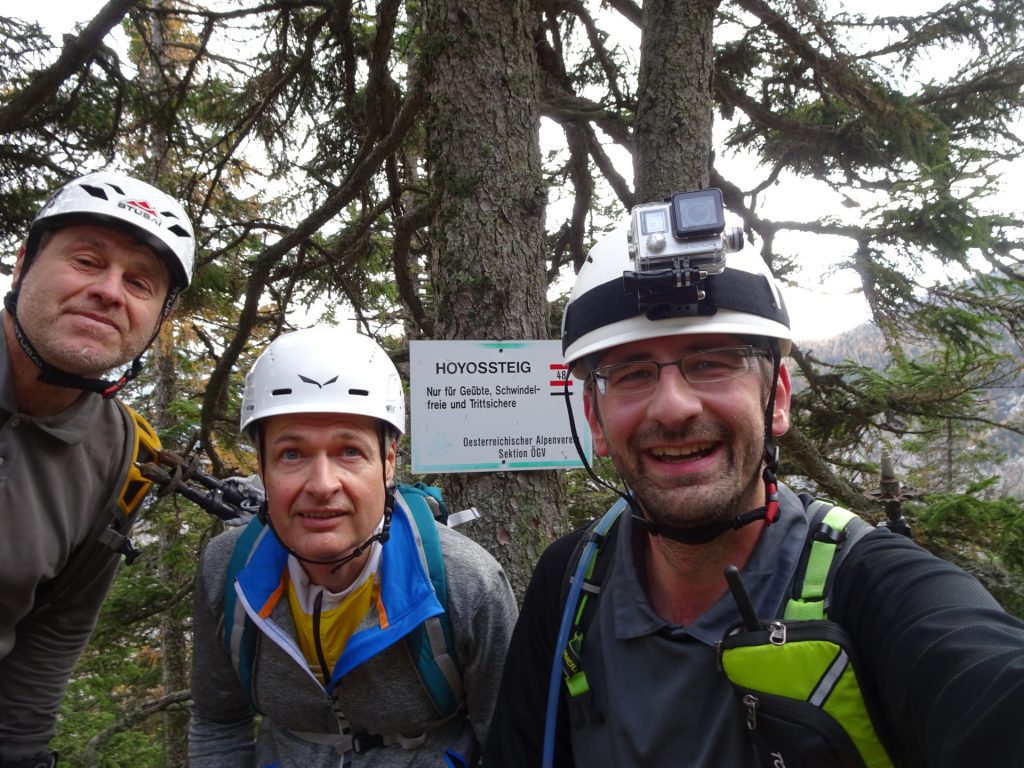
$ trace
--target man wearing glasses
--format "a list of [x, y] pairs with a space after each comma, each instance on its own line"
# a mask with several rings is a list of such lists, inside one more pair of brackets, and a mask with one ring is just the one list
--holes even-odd
[[[544, 552], [531, 581], [510, 646], [485, 755], [486, 766], [683, 766], [1024, 765], [1024, 732], [1011, 724], [1024, 709], [1024, 624], [1007, 615], [975, 579], [886, 528], [874, 529], [850, 514], [835, 525], [821, 523], [829, 507], [778, 483], [776, 439], [789, 428], [791, 383], [784, 359], [792, 345], [788, 316], [775, 280], [757, 254], [729, 253], [741, 244], [707, 231], [690, 238], [679, 228], [676, 198], [652, 235], [649, 212], [594, 246], [580, 271], [563, 322], [564, 359], [585, 388], [585, 410], [598, 454], [611, 457], [621, 479], [622, 514], [556, 541]], [[839, 647], [838, 660], [856, 657], [855, 674], [842, 678], [830, 663], [836, 691], [853, 678], [855, 697], [803, 701], [782, 690], [814, 666], [811, 657], [822, 644]], [[750, 665], [757, 691], [743, 690], [723, 670], [721, 649], [738, 630], [786, 650], [787, 673], [776, 663]], [[835, 551], [821, 569], [820, 620], [787, 622], [791, 598], [811, 580], [811, 544], [820, 538]], [[827, 635], [828, 641], [797, 642], [805, 630]], [[787, 723], [784, 710], [794, 705], [802, 708]], [[866, 726], [851, 725], [859, 711]], [[816, 728], [819, 714], [832, 723]], [[797, 655], [813, 647], [806, 663]]]

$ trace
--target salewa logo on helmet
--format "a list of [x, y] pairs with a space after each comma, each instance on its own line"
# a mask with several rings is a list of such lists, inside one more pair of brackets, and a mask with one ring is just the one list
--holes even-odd
[[299, 379], [306, 383], [314, 384], [320, 389], [326, 386], [335, 383], [338, 379], [338, 375], [322, 383], [315, 380], [299, 374]]
[[118, 207], [126, 209], [158, 225], [161, 223], [161, 218], [157, 211], [145, 200], [128, 200], [118, 201]]

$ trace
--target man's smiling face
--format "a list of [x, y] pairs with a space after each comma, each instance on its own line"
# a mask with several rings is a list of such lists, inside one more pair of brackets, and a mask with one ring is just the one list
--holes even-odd
[[[755, 361], [749, 370], [737, 378], [696, 385], [688, 382], [677, 365], [662, 368], [656, 385], [648, 392], [634, 397], [600, 393], [591, 380], [587, 386], [586, 411], [598, 454], [611, 456], [622, 478], [641, 502], [643, 508], [655, 521], [682, 528], [700, 527], [752, 510], [764, 503], [764, 487], [760, 477], [764, 455], [764, 413], [770, 368]], [[633, 342], [611, 349], [600, 358], [599, 367], [632, 361], [647, 360], [665, 363], [702, 350], [750, 343], [736, 336], [709, 334], [667, 336]], [[790, 390], [788, 374], [783, 367], [777, 388], [772, 434], [781, 435], [788, 427], [789, 396]]]

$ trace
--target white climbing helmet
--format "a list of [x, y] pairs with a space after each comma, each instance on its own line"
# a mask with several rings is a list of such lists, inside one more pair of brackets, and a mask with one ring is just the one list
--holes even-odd
[[94, 224], [111, 227], [125, 232], [151, 248], [166, 264], [171, 275], [171, 293], [175, 295], [189, 285], [193, 274], [195, 255], [194, 230], [182, 205], [169, 195], [147, 183], [119, 172], [97, 172], [69, 181], [52, 195], [34, 219], [26, 242], [25, 267], [34, 258], [44, 233], [74, 224]]
[[251, 428], [258, 420], [275, 415], [298, 413], [336, 413], [362, 415], [377, 418], [389, 424], [401, 434], [405, 431], [405, 402], [401, 380], [396, 367], [384, 350], [369, 337], [334, 327], [319, 327], [285, 334], [277, 338], [259, 357], [246, 377], [241, 411], [240, 430], [252, 436]]
[[660, 313], [641, 311], [636, 290], [628, 289], [623, 274], [636, 269], [629, 253], [628, 225], [615, 230], [594, 245], [579, 272], [563, 316], [562, 341], [564, 359], [578, 378], [585, 378], [589, 371], [587, 359], [610, 348], [638, 340], [664, 336], [718, 333], [778, 339], [781, 355], [785, 356], [792, 347], [788, 316], [780, 290], [763, 259], [755, 253], [736, 252], [727, 255], [724, 271], [704, 279], [706, 295], [692, 312], [682, 315], [656, 316]]

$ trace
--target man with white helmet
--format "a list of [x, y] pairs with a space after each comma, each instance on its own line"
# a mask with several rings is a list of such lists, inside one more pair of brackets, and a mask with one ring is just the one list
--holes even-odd
[[[160, 445], [147, 424], [113, 397], [139, 371], [143, 354], [191, 278], [195, 249], [193, 228], [181, 204], [155, 187], [120, 173], [101, 172], [78, 178], [61, 187], [39, 211], [19, 252], [0, 324], [4, 341], [0, 362], [0, 521], [5, 534], [0, 540], [0, 768], [49, 766], [56, 760], [47, 747], [54, 732], [56, 713], [73, 666], [88, 640], [119, 560], [118, 553], [133, 554], [126, 536], [147, 485], [132, 464], [141, 452]], [[103, 380], [108, 370], [130, 364], [113, 380]]]
[[[398, 372], [384, 350], [368, 337], [330, 327], [283, 334], [263, 352], [246, 378], [240, 427], [256, 448], [266, 501], [257, 518], [212, 540], [202, 556], [196, 591], [192, 688], [193, 704], [189, 751], [191, 768], [246, 766], [474, 766], [490, 720], [500, 670], [517, 609], [511, 588], [499, 564], [475, 542], [435, 522], [433, 516], [417, 517], [395, 484], [396, 447], [405, 427], [404, 395]], [[424, 668], [442, 676], [447, 706], [434, 693]], [[255, 712], [262, 714], [258, 738], [252, 733]], [[422, 658], [425, 636], [430, 636], [430, 659]]]
[[[625, 486], [621, 501], [596, 524], [556, 541], [543, 553], [528, 589], [510, 647], [485, 755], [486, 766], [765, 766], [1020, 765], [1024, 759], [1024, 736], [1011, 722], [1024, 706], [1024, 624], [1006, 614], [974, 579], [887, 529], [874, 529], [853, 515], [777, 484], [775, 439], [789, 427], [790, 381], [783, 357], [791, 346], [788, 317], [778, 287], [760, 257], [735, 252], [743, 241], [725, 236], [717, 190], [703, 190], [634, 209], [631, 229], [617, 230], [594, 247], [580, 271], [563, 321], [563, 351], [575, 377], [584, 380], [585, 410], [598, 454], [611, 457]], [[718, 217], [700, 209], [717, 203]], [[808, 696], [797, 694], [809, 676]], [[828, 661], [818, 675], [818, 653]]]

